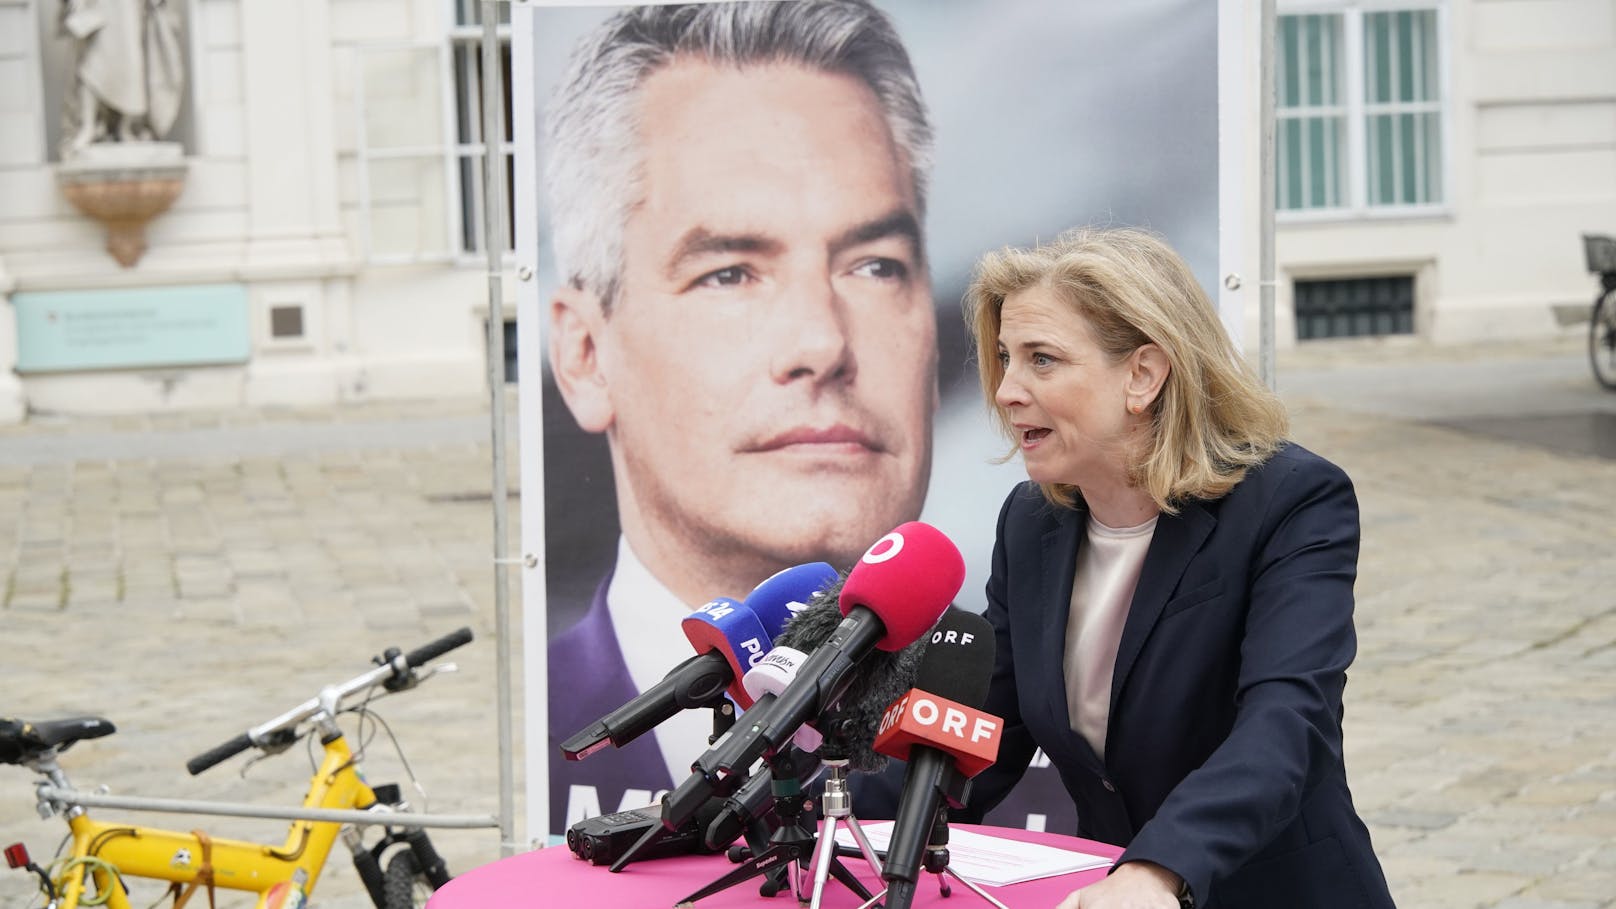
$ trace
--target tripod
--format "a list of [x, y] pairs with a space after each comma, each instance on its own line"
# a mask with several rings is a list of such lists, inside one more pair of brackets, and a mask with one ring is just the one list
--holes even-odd
[[[849, 762], [845, 757], [823, 759], [829, 770], [821, 801], [824, 820], [814, 861], [813, 889], [810, 906], [816, 909], [821, 905], [823, 890], [828, 874], [841, 867], [837, 854], [836, 831], [838, 824], [846, 825], [871, 869], [879, 876], [883, 870], [877, 855], [856, 816], [852, 813], [851, 794], [848, 790], [846, 775]], [[853, 891], [866, 899], [873, 900], [863, 888], [850, 886]]]
[[[940, 894], [945, 898], [951, 896], [952, 890], [948, 878], [952, 877], [987, 902], [998, 909], [1008, 909], [1005, 905], [973, 882], [961, 876], [949, 866], [949, 833], [947, 817], [947, 805], [939, 806], [933, 823], [920, 870], [936, 875]], [[887, 888], [861, 905], [858, 909], [869, 909], [882, 897], [886, 897], [888, 909], [907, 909], [912, 905], [916, 882], [900, 879], [889, 879]]]
[[[873, 869], [879, 873], [880, 867], [873, 849], [852, 815], [845, 775], [846, 759], [824, 761], [831, 769], [831, 777], [827, 779], [824, 802], [828, 833], [818, 838], [819, 848], [815, 850], [816, 836], [804, 819], [807, 796], [797, 779], [792, 749], [786, 749], [769, 760], [776, 816], [779, 822], [765, 849], [754, 854], [734, 870], [676, 903], [676, 909], [685, 909], [701, 899], [757, 876], [779, 870], [782, 863], [797, 866], [792, 887], [799, 902], [819, 907], [825, 881], [832, 876], [862, 899], [872, 900], [870, 890], [851, 873], [835, 854], [834, 823], [831, 812], [836, 811], [835, 818], [847, 820]], [[811, 902], [806, 896], [804, 885], [811, 866], [813, 886]]]

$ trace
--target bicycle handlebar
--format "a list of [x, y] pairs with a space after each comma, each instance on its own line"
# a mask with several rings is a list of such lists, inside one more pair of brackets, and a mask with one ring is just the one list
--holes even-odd
[[405, 657], [406, 666], [412, 669], [470, 642], [473, 637], [470, 627], [463, 627], [408, 653]]
[[190, 775], [196, 775], [251, 747], [252, 741], [247, 733], [241, 733], [230, 740], [190, 759], [185, 765]]
[[189, 774], [196, 775], [253, 746], [264, 742], [269, 735], [279, 730], [293, 727], [324, 709], [328, 697], [334, 698], [335, 703], [352, 694], [368, 689], [409, 671], [470, 642], [474, 637], [469, 627], [463, 627], [406, 654], [388, 661], [338, 686], [326, 689], [320, 696], [309, 700], [284, 714], [236, 736], [228, 741], [190, 759], [186, 764]]

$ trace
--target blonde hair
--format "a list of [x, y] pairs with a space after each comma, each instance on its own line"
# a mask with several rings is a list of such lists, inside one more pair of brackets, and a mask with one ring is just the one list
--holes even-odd
[[[998, 350], [1001, 310], [1008, 295], [1037, 286], [1049, 291], [1086, 322], [1098, 346], [1117, 364], [1147, 342], [1160, 347], [1170, 364], [1169, 376], [1151, 407], [1150, 441], [1128, 466], [1131, 483], [1147, 492], [1162, 511], [1175, 515], [1179, 502], [1220, 498], [1282, 446], [1289, 422], [1281, 401], [1260, 382], [1232, 344], [1205, 292], [1183, 260], [1159, 237], [1138, 229], [1077, 229], [1032, 249], [1005, 248], [981, 258], [964, 299], [965, 318], [974, 336], [982, 389], [1002, 431], [1012, 440], [1018, 438], [1009, 415], [995, 400], [1004, 372]], [[1068, 484], [1041, 483], [1045, 497], [1057, 505], [1075, 506], [1081, 491]]]

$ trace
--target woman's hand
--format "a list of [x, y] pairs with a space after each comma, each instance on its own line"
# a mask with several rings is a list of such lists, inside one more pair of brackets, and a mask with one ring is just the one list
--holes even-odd
[[1174, 872], [1154, 863], [1139, 861], [1122, 865], [1101, 881], [1073, 892], [1058, 905], [1055, 909], [1179, 909], [1177, 894], [1182, 884], [1181, 880]]

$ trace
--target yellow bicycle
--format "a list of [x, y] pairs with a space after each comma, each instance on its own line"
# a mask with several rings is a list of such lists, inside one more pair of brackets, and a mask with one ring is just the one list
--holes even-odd
[[403, 822], [406, 806], [396, 784], [370, 786], [364, 779], [358, 759], [336, 721], [340, 713], [368, 714], [368, 704], [380, 695], [411, 689], [438, 669], [417, 672], [417, 668], [472, 640], [471, 630], [463, 628], [406, 654], [394, 648], [373, 659], [376, 667], [340, 685], [324, 687], [316, 697], [188, 761], [187, 768], [194, 775], [252, 747], [271, 755], [285, 750], [308, 734], [317, 733], [324, 753], [303, 800], [300, 819], [293, 822], [283, 845], [211, 838], [202, 830], [183, 832], [93, 819], [82, 805], [96, 797], [77, 794], [57, 761], [59, 754], [77, 742], [114, 733], [113, 723], [96, 716], [37, 722], [0, 718], [0, 763], [20, 764], [37, 772], [37, 806], [42, 818], [65, 817], [71, 848], [47, 870], [31, 861], [21, 843], [5, 848], [8, 864], [37, 874], [48, 909], [75, 909], [86, 906], [132, 909], [125, 879], [142, 878], [169, 882], [176, 909], [202, 889], [212, 906], [215, 888], [258, 893], [258, 909], [299, 909], [312, 891], [339, 833], [353, 854], [354, 865], [378, 909], [406, 909], [451, 877], [423, 829], [408, 823], [379, 823], [385, 832], [379, 842], [366, 847], [360, 825], [341, 816], [359, 811]]

